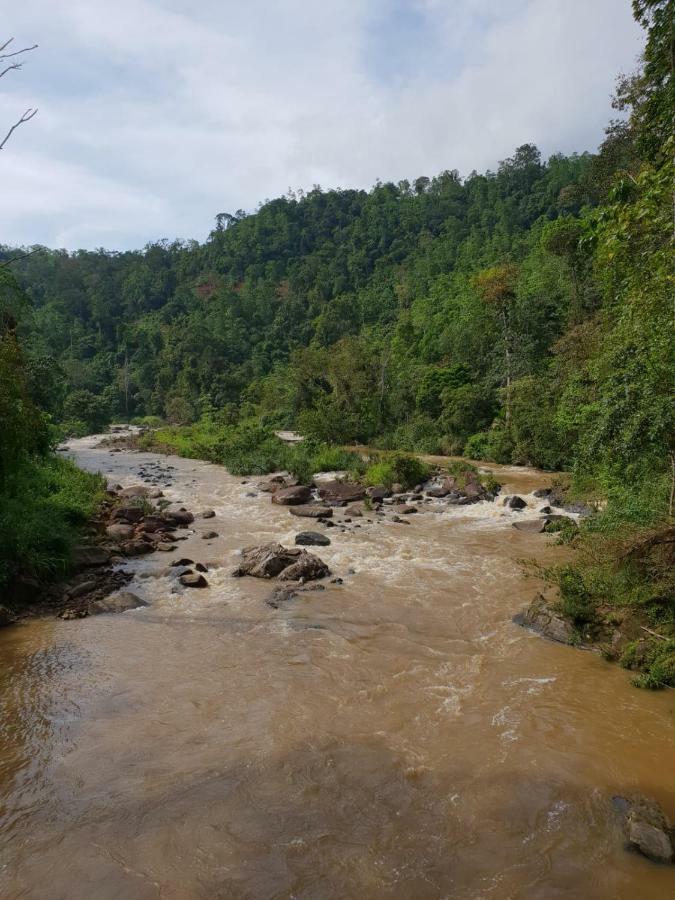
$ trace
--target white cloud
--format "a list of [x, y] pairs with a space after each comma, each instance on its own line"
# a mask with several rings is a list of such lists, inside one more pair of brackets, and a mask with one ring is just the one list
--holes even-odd
[[[217, 212], [245, 208], [297, 186], [370, 186], [377, 177], [395, 180], [457, 167], [462, 172], [493, 166], [524, 141], [535, 141], [544, 152], [594, 149], [611, 114], [609, 98], [617, 71], [633, 68], [641, 37], [631, 18], [629, 0], [424, 0], [247, 0], [204, 0], [198, 5], [179, 0], [77, 0], [56, 4], [43, 0], [26, 0], [14, 7], [11, 29], [19, 42], [40, 44], [22, 71], [0, 81], [0, 123], [27, 106], [40, 106], [39, 115], [14, 136], [0, 156], [4, 192], [0, 218], [0, 241], [70, 246], [137, 246], [159, 237], [205, 237]], [[405, 59], [403, 77], [391, 78], [391, 60]], [[410, 31], [405, 6], [415, 11], [418, 27]]]

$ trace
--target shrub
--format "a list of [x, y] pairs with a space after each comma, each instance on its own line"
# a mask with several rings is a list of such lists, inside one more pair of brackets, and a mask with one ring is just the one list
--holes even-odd
[[365, 474], [366, 483], [370, 485], [383, 485], [389, 488], [395, 483], [400, 483], [405, 490], [428, 479], [430, 470], [428, 465], [415, 457], [399, 453], [395, 453], [386, 459], [376, 462], [369, 466]]

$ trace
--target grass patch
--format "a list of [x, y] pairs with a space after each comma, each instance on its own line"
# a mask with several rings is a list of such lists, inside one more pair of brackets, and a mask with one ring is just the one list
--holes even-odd
[[17, 571], [43, 578], [67, 571], [72, 548], [80, 536], [82, 527], [97, 509], [104, 497], [105, 486], [101, 477], [81, 470], [68, 460], [55, 457], [28, 461], [15, 472], [0, 499], [0, 594]]

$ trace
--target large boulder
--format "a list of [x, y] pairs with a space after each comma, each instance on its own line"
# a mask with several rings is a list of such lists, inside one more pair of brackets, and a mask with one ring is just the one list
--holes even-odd
[[366, 490], [364, 486], [353, 482], [344, 482], [334, 481], [321, 484], [318, 489], [319, 496], [324, 500], [329, 502], [352, 503], [363, 499], [366, 495]]
[[169, 522], [163, 515], [149, 515], [143, 517], [140, 524], [142, 530], [146, 532], [166, 532], [171, 531], [174, 526], [173, 522]]
[[118, 495], [123, 498], [143, 497], [147, 497], [151, 489], [142, 485], [134, 485], [120, 490]]
[[94, 601], [89, 604], [89, 614], [92, 615], [108, 613], [119, 613], [133, 609], [147, 606], [147, 603], [132, 592], [122, 591], [99, 600]]
[[137, 523], [143, 518], [144, 514], [143, 509], [137, 506], [120, 506], [113, 510], [111, 518], [115, 521], [122, 520], [131, 523]]
[[321, 533], [308, 531], [298, 533], [295, 537], [295, 544], [302, 546], [329, 546], [331, 543], [330, 539], [325, 535]]
[[311, 580], [324, 577], [331, 573], [323, 561], [298, 547], [292, 548], [286, 548], [276, 542], [250, 547], [242, 549], [242, 559], [240, 564], [232, 573], [236, 578], [247, 575], [260, 578], [269, 578], [278, 577], [284, 580]]
[[572, 624], [554, 611], [542, 595], [538, 595], [528, 608], [513, 617], [514, 623], [532, 630], [544, 637], [555, 642], [566, 644], [575, 643], [578, 637]]
[[71, 558], [73, 565], [78, 568], [82, 568], [100, 566], [106, 565], [110, 559], [110, 553], [102, 547], [92, 546], [77, 546], [72, 551]]
[[134, 529], [132, 525], [120, 521], [109, 525], [106, 529], [106, 535], [114, 540], [126, 540], [132, 537], [134, 533]]
[[286, 581], [299, 581], [304, 582], [316, 580], [329, 576], [331, 572], [328, 566], [318, 557], [306, 551], [302, 551], [296, 562], [287, 568], [283, 570], [279, 576], [279, 580]]
[[139, 539], [140, 540], [131, 540], [122, 543], [120, 549], [127, 556], [137, 556], [147, 554], [154, 550], [154, 546], [151, 542]]
[[311, 498], [311, 489], [307, 486], [299, 485], [293, 487], [281, 488], [273, 493], [272, 498], [272, 503], [280, 505], [294, 506], [306, 504]]
[[612, 798], [615, 808], [620, 809], [624, 817], [624, 831], [630, 848], [636, 850], [654, 862], [671, 865], [675, 860], [675, 832], [658, 804], [650, 799], [639, 795], [628, 799], [619, 797]]
[[290, 508], [290, 513], [295, 516], [315, 519], [330, 518], [333, 516], [333, 509], [330, 507], [318, 505], [298, 505]]
[[512, 527], [520, 531], [532, 533], [544, 533], [547, 520], [544, 518], [537, 518], [539, 519], [523, 520], [512, 523]]
[[452, 476], [448, 476], [440, 479], [435, 479], [432, 481], [427, 483], [426, 490], [428, 496], [435, 498], [443, 498], [447, 496], [451, 493], [456, 490], [456, 478]]
[[383, 484], [378, 486], [371, 486], [366, 489], [366, 496], [376, 503], [379, 503], [392, 494]]
[[484, 498], [486, 493], [485, 489], [481, 483], [476, 479], [469, 480], [468, 476], [474, 473], [467, 473], [467, 481], [462, 493], [473, 502]]
[[508, 508], [514, 510], [521, 510], [527, 508], [527, 503], [520, 496], [515, 495], [509, 497], [505, 499], [504, 505]]
[[172, 527], [177, 526], [184, 527], [190, 524], [194, 521], [194, 515], [188, 511], [183, 509], [167, 511], [164, 515], [166, 520]]

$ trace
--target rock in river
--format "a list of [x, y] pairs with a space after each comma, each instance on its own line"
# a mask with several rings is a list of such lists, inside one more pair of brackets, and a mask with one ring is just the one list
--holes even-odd
[[366, 490], [364, 486], [356, 483], [334, 481], [330, 482], [322, 483], [318, 489], [319, 496], [324, 500], [328, 502], [335, 502], [352, 503], [363, 499], [366, 495]]
[[298, 505], [290, 508], [290, 513], [295, 516], [317, 519], [322, 518], [331, 518], [333, 515], [333, 509], [330, 507], [318, 505]]
[[272, 500], [273, 504], [295, 506], [305, 504], [311, 499], [311, 489], [307, 486], [299, 485], [294, 487], [282, 488], [273, 493]]
[[137, 608], [147, 606], [147, 603], [132, 592], [123, 591], [93, 602], [89, 606], [89, 615], [109, 613], [118, 613]]
[[313, 580], [325, 577], [330, 574], [329, 568], [322, 560], [310, 553], [299, 548], [286, 548], [276, 542], [250, 547], [242, 549], [242, 560], [239, 566], [232, 572], [233, 576], [239, 577], [247, 575], [260, 578], [269, 578], [278, 577], [282, 580]]
[[530, 605], [527, 609], [513, 617], [513, 621], [517, 624], [531, 629], [543, 636], [553, 641], [566, 644], [572, 643], [577, 638], [572, 624], [557, 614], [547, 603], [544, 597], [539, 595]]
[[179, 581], [182, 586], [193, 588], [204, 588], [208, 586], [208, 583], [205, 577], [200, 573], [187, 573], [180, 576]]
[[656, 802], [641, 795], [627, 799], [620, 797], [612, 798], [615, 808], [621, 810], [624, 816], [624, 830], [630, 847], [656, 863], [671, 864], [675, 860], [674, 831], [660, 807]]
[[316, 532], [307, 531], [298, 533], [295, 538], [295, 545], [313, 546], [327, 546], [331, 544], [330, 540], [326, 535]]

